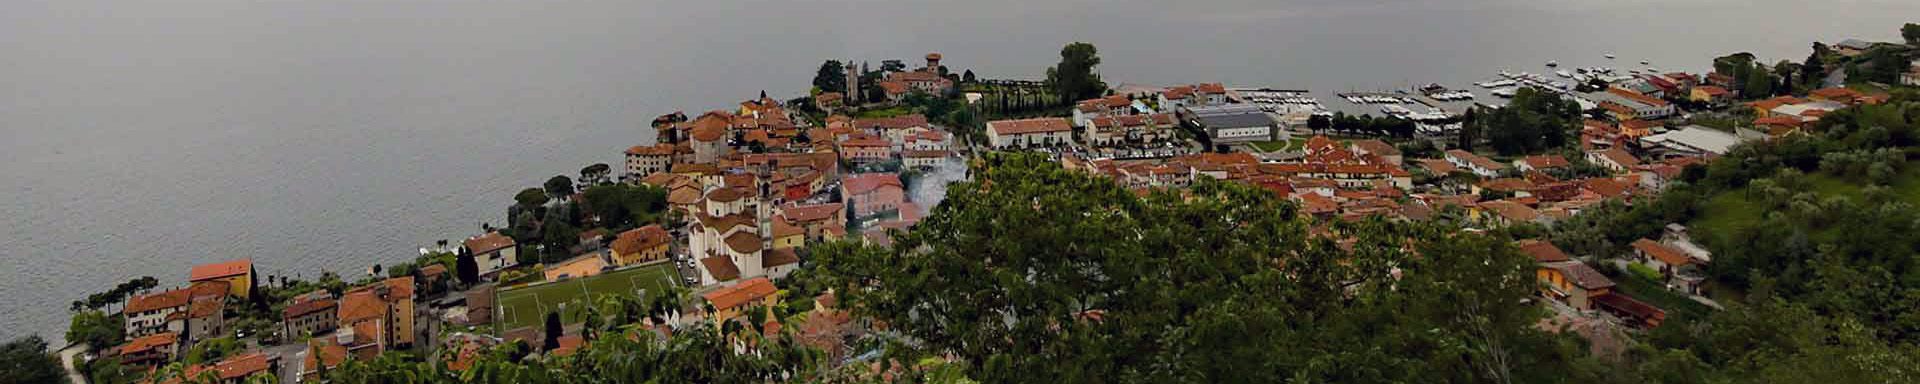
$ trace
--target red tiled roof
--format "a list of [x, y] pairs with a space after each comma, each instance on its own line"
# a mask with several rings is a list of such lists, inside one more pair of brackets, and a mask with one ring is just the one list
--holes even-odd
[[1694, 89], [1707, 94], [1712, 97], [1718, 97], [1727, 95], [1731, 93], [1724, 88], [1716, 86], [1696, 86]]
[[373, 291], [361, 291], [343, 295], [338, 310], [338, 320], [343, 323], [358, 320], [383, 316], [387, 310], [386, 305]]
[[197, 266], [191, 269], [189, 281], [198, 281], [247, 274], [251, 273], [252, 269], [252, 263], [250, 258], [241, 259], [218, 263]]
[[911, 150], [907, 151], [904, 151], [902, 156], [906, 158], [941, 158], [949, 155], [949, 151], [939, 150]]
[[1597, 271], [1583, 263], [1578, 261], [1561, 261], [1542, 264], [1542, 266], [1561, 271], [1574, 285], [1587, 290], [1595, 290], [1613, 287], [1615, 284]]
[[1640, 163], [1638, 159], [1623, 149], [1617, 148], [1610, 148], [1598, 152], [1599, 156], [1607, 159], [1623, 167], [1631, 167]]
[[1842, 88], [1825, 88], [1809, 91], [1809, 95], [1812, 96], [1832, 100], [1850, 100], [1862, 95], [1858, 92], [1850, 89]]
[[724, 239], [729, 248], [735, 252], [742, 254], [750, 254], [758, 252], [762, 249], [763, 243], [762, 239], [758, 236], [747, 231], [739, 231], [729, 236]]
[[1432, 173], [1439, 175], [1444, 175], [1454, 171], [1458, 168], [1450, 162], [1442, 159], [1422, 159], [1417, 161]]
[[1501, 216], [1511, 221], [1518, 221], [1522, 222], [1536, 220], [1539, 215], [1537, 211], [1522, 204], [1511, 201], [1500, 200], [1479, 203], [1481, 207], [1492, 210]]
[[658, 225], [649, 225], [621, 233], [611, 245], [614, 251], [624, 255], [634, 254], [666, 244], [672, 240], [671, 235]]
[[1571, 259], [1565, 253], [1551, 243], [1537, 240], [1521, 240], [1518, 244], [1520, 251], [1532, 257], [1538, 262], [1549, 262], [1566, 261]]
[[137, 313], [155, 310], [185, 306], [190, 303], [190, 290], [178, 289], [145, 295], [137, 295], [129, 299], [128, 303], [123, 308], [123, 313]]
[[1222, 83], [1204, 83], [1196, 86], [1197, 91], [1201, 93], [1225, 93], [1226, 91]]
[[1565, 159], [1557, 155], [1531, 155], [1523, 158], [1521, 161], [1533, 168], [1540, 169], [1567, 167], [1571, 164]]
[[763, 268], [770, 268], [798, 263], [799, 259], [794, 248], [779, 248], [768, 251], [762, 260]]
[[663, 143], [652, 146], [634, 146], [629, 148], [626, 152], [627, 155], [642, 156], [669, 156], [673, 155], [675, 149], [674, 145]]
[[288, 320], [307, 315], [336, 308], [336, 302], [331, 299], [319, 299], [317, 300], [301, 300], [287, 306], [283, 310], [283, 320]]
[[173, 344], [178, 341], [178, 334], [173, 332], [164, 332], [144, 337], [136, 338], [123, 345], [119, 350], [121, 354], [134, 354]]
[[[270, 367], [270, 357], [261, 353], [252, 353], [227, 358], [215, 364], [211, 367], [222, 380], [235, 380], [247, 377], [257, 373], [266, 373]], [[185, 376], [187, 377], [197, 377], [199, 370]]]
[[1392, 156], [1401, 154], [1397, 148], [1378, 139], [1369, 139], [1351, 142], [1352, 145], [1370, 154], [1385, 156]]
[[490, 232], [484, 235], [466, 240], [464, 244], [472, 254], [482, 254], [513, 246], [514, 240], [497, 232]]
[[1672, 247], [1642, 238], [1630, 244], [1636, 249], [1649, 256], [1659, 260], [1669, 265], [1676, 266], [1690, 264], [1692, 259]]
[[692, 121], [693, 127], [690, 137], [696, 141], [711, 142], [724, 140], [732, 119], [731, 115], [721, 111], [713, 111], [701, 116]]
[[1036, 118], [1032, 119], [1008, 120], [993, 121], [988, 123], [988, 129], [999, 135], [1012, 135], [1053, 132], [1072, 131], [1072, 124], [1065, 119], [1059, 118]]
[[791, 220], [803, 222], [826, 220], [830, 219], [839, 214], [844, 210], [844, 205], [840, 203], [831, 203], [829, 204], [807, 205], [790, 205], [782, 208], [782, 215]]
[[884, 92], [890, 95], [899, 95], [909, 93], [912, 89], [910, 85], [903, 81], [882, 81], [877, 84], [882, 88], [883, 88]]
[[776, 293], [778, 289], [770, 280], [764, 277], [756, 277], [732, 286], [720, 289], [703, 295], [705, 299], [712, 303], [716, 309], [724, 309], [735, 308]]
[[718, 281], [728, 281], [736, 279], [740, 276], [740, 272], [737, 266], [727, 257], [710, 257], [699, 260], [702, 264], [711, 275]]
[[189, 307], [188, 316], [194, 318], [198, 318], [222, 315], [222, 311], [224, 306], [224, 300], [205, 300], [193, 302]]
[[843, 179], [843, 186], [849, 194], [861, 194], [870, 192], [883, 187], [904, 188], [904, 184], [900, 180], [897, 175], [890, 173], [870, 173], [851, 176]]
[[1473, 153], [1458, 149], [1453, 149], [1446, 152], [1449, 155], [1462, 160], [1476, 165], [1483, 168], [1495, 171], [1505, 169], [1504, 165]]

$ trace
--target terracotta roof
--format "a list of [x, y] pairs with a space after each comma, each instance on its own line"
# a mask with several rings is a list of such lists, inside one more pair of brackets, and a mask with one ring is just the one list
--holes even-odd
[[702, 196], [698, 188], [689, 187], [677, 188], [668, 194], [668, 203], [673, 204], [684, 205], [699, 202]]
[[663, 143], [651, 146], [634, 146], [629, 148], [626, 152], [627, 155], [642, 156], [670, 156], [674, 154], [675, 145]]
[[779, 248], [768, 251], [762, 260], [763, 268], [770, 268], [798, 263], [799, 259], [794, 248]]
[[1171, 99], [1183, 99], [1192, 96], [1195, 90], [1192, 86], [1176, 86], [1168, 89], [1164, 94], [1165, 97]]
[[505, 248], [515, 245], [514, 240], [497, 232], [490, 232], [484, 235], [468, 239], [464, 243], [471, 253], [476, 254], [483, 254]]
[[331, 299], [319, 299], [315, 300], [299, 300], [283, 309], [283, 319], [291, 319], [336, 308], [336, 302]]
[[449, 271], [445, 265], [439, 264], [433, 264], [420, 268], [420, 273], [424, 276], [433, 276], [443, 274]]
[[763, 240], [757, 235], [744, 230], [733, 234], [725, 238], [725, 242], [732, 251], [742, 254], [750, 254], [761, 251], [763, 244]]
[[119, 350], [121, 354], [133, 354], [148, 351], [156, 348], [175, 344], [178, 340], [178, 334], [171, 332], [164, 332], [144, 337], [136, 338], [123, 345]]
[[1644, 238], [1636, 241], [1631, 244], [1634, 248], [1651, 257], [1659, 260], [1669, 265], [1676, 266], [1684, 265], [1692, 263], [1692, 259], [1687, 256], [1680, 251], [1671, 247]]
[[1223, 83], [1204, 83], [1196, 86], [1197, 92], [1204, 93], [1225, 93], [1225, 89]]
[[658, 225], [649, 225], [621, 233], [610, 246], [614, 251], [621, 254], [634, 254], [669, 243], [672, 239], [670, 234]]
[[1609, 88], [1607, 92], [1645, 104], [1656, 107], [1663, 107], [1669, 104], [1667, 101], [1637, 92], [1616, 88]]
[[884, 92], [890, 95], [897, 95], [909, 93], [912, 89], [910, 85], [903, 81], [891, 80], [889, 81], [882, 81], [877, 84], [882, 88]]
[[781, 238], [791, 236], [804, 235], [806, 232], [805, 228], [788, 223], [785, 219], [772, 220], [773, 223], [772, 234], [775, 238]]
[[[267, 355], [260, 353], [253, 353], [226, 358], [211, 367], [222, 380], [235, 380], [247, 377], [257, 373], [264, 373], [269, 371], [271, 359]], [[194, 372], [185, 375], [189, 377], [199, 377], [199, 370], [189, 370]]]
[[806, 205], [789, 205], [782, 208], [782, 215], [790, 220], [803, 222], [827, 220], [832, 218], [844, 211], [844, 205], [840, 203], [832, 203], [828, 204]]
[[714, 305], [715, 309], [723, 309], [736, 308], [776, 293], [778, 289], [770, 280], [764, 277], [748, 279], [738, 284], [708, 293], [702, 296]]
[[1712, 97], [1718, 97], [1730, 94], [1730, 92], [1724, 88], [1717, 86], [1698, 86], [1693, 89], [1707, 94]]
[[692, 139], [698, 141], [711, 142], [723, 140], [725, 138], [731, 118], [723, 113], [713, 113], [711, 112], [696, 119], [692, 122], [694, 127], [690, 135]]
[[757, 217], [749, 212], [742, 212], [738, 214], [721, 216], [712, 216], [708, 215], [703, 212], [697, 212], [693, 215], [703, 226], [724, 232], [735, 227], [746, 226], [752, 226], [757, 221]]
[[1628, 183], [1608, 178], [1593, 178], [1584, 180], [1584, 186], [1587, 190], [1604, 197], [1611, 198], [1624, 196], [1632, 186], [1632, 183]]
[[1637, 158], [1624, 150], [1619, 148], [1612, 148], [1596, 152], [1599, 156], [1618, 164], [1623, 167], [1631, 167], [1640, 163]]
[[1597, 271], [1579, 261], [1562, 261], [1541, 264], [1544, 267], [1559, 270], [1575, 285], [1585, 290], [1595, 290], [1613, 287], [1615, 284]]
[[1849, 100], [1861, 96], [1859, 92], [1844, 88], [1826, 88], [1809, 91], [1810, 96], [1818, 97], [1831, 100]]
[[1490, 170], [1501, 170], [1506, 168], [1504, 165], [1473, 153], [1458, 149], [1445, 151], [1447, 154], [1462, 160]]
[[1520, 251], [1530, 256], [1538, 262], [1551, 262], [1566, 261], [1570, 259], [1565, 253], [1551, 243], [1537, 240], [1522, 240], [1517, 243]]
[[192, 268], [190, 275], [189, 281], [198, 281], [252, 273], [252, 263], [250, 258], [224, 262], [197, 266]]
[[738, 268], [731, 260], [726, 257], [710, 257], [699, 260], [709, 273], [718, 281], [728, 281], [739, 278], [740, 272]]
[[1371, 154], [1383, 156], [1393, 156], [1401, 154], [1399, 150], [1394, 146], [1377, 139], [1369, 139], [1351, 142], [1352, 146], [1358, 147], [1360, 149]]
[[707, 194], [706, 199], [713, 202], [727, 203], [740, 200], [744, 196], [732, 188], [716, 188]]
[[670, 166], [670, 172], [677, 174], [686, 174], [713, 175], [721, 173], [719, 168], [713, 164], [695, 163], [675, 163]]
[[883, 187], [905, 188], [903, 184], [896, 174], [888, 173], [869, 173], [851, 176], [843, 178], [843, 187], [847, 190], [848, 194], [854, 195], [868, 193]]
[[221, 316], [224, 306], [224, 300], [205, 300], [193, 302], [189, 307], [188, 316], [194, 318], [199, 318], [211, 316]]
[[145, 295], [137, 295], [129, 299], [128, 303], [123, 308], [123, 313], [137, 313], [162, 309], [186, 306], [190, 301], [190, 291], [185, 289], [180, 289]]
[[1521, 222], [1530, 221], [1537, 219], [1539, 215], [1537, 211], [1522, 204], [1510, 201], [1501, 200], [1480, 203], [1481, 207], [1492, 210], [1511, 221], [1517, 221]]
[[386, 305], [373, 291], [361, 291], [346, 294], [342, 296], [338, 310], [338, 320], [343, 323], [359, 320], [384, 316], [387, 310]]
[[821, 102], [829, 102], [839, 100], [844, 98], [844, 94], [837, 92], [825, 92], [814, 97], [816, 101]]
[[884, 139], [877, 137], [863, 136], [857, 137], [850, 137], [846, 140], [839, 141], [838, 144], [842, 147], [890, 147], [891, 143]]
[[1479, 185], [1480, 188], [1501, 191], [1523, 191], [1531, 188], [1535, 185], [1528, 180], [1519, 178], [1501, 178], [1482, 181]]
[[1034, 118], [1032, 119], [1008, 120], [991, 121], [987, 125], [989, 130], [999, 135], [1012, 135], [1055, 132], [1072, 131], [1072, 124], [1064, 118]]
[[902, 153], [903, 158], [940, 158], [947, 157], [950, 153], [949, 151], [939, 150], [909, 150]]
[[902, 129], [928, 126], [928, 120], [923, 114], [911, 114], [885, 118], [860, 118], [853, 121], [854, 128], [867, 130], [882, 129]]
[[1442, 159], [1421, 159], [1416, 161], [1432, 173], [1439, 175], [1444, 175], [1454, 171], [1458, 168], [1450, 162]]

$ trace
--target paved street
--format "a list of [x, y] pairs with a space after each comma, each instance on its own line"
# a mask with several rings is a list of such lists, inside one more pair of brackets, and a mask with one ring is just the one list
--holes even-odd
[[78, 343], [57, 352], [69, 377], [69, 381], [74, 384], [86, 384], [88, 379], [79, 373], [76, 361], [80, 358], [80, 354], [89, 349], [88, 345], [84, 343]]
[[280, 357], [280, 370], [274, 373], [282, 383], [291, 384], [297, 382], [299, 373], [304, 370], [304, 362], [308, 349], [306, 343], [290, 343], [284, 345], [274, 346], [261, 349], [261, 353]]

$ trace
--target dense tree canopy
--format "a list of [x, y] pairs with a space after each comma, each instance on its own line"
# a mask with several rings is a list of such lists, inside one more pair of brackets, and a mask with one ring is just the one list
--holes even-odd
[[37, 336], [30, 336], [12, 340], [0, 346], [0, 384], [25, 384], [66, 383], [67, 379], [56, 356], [51, 355], [46, 341]]
[[974, 375], [990, 382], [1061, 382], [1500, 381], [1527, 382], [1573, 374], [1577, 342], [1538, 332], [1529, 325], [1543, 316], [1537, 307], [1521, 304], [1533, 291], [1530, 260], [1518, 255], [1503, 239], [1469, 234], [1446, 235], [1439, 227], [1372, 221], [1319, 226], [1294, 214], [1296, 208], [1263, 192], [1225, 183], [1202, 182], [1191, 190], [1191, 200], [1167, 191], [1140, 198], [1109, 180], [1070, 172], [1031, 155], [991, 155], [976, 180], [953, 185], [943, 203], [911, 232], [897, 236], [893, 250], [834, 243], [814, 251], [823, 278], [845, 288], [842, 301], [922, 344], [933, 353], [951, 353], [982, 367]]
[[836, 60], [826, 60], [820, 67], [812, 81], [812, 86], [823, 92], [845, 92], [847, 87], [846, 80], [846, 69], [840, 61]]
[[1578, 104], [1549, 92], [1523, 87], [1517, 93], [1510, 103], [1504, 108], [1481, 110], [1474, 114], [1472, 119], [1462, 122], [1474, 133], [1462, 135], [1477, 137], [1484, 136], [1493, 149], [1504, 155], [1516, 155], [1541, 152], [1569, 144], [1569, 132], [1579, 125], [1581, 117]]
[[1061, 51], [1061, 62], [1047, 70], [1047, 83], [1053, 87], [1055, 92], [1070, 100], [1079, 100], [1100, 97], [1107, 88], [1096, 68], [1101, 62], [1097, 48], [1090, 43], [1077, 42], [1066, 45]]

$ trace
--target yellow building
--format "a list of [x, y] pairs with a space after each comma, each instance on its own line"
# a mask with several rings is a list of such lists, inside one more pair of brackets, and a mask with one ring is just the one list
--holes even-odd
[[716, 324], [721, 324], [740, 315], [746, 310], [756, 306], [761, 306], [770, 308], [778, 303], [778, 289], [767, 277], [756, 277], [744, 281], [733, 286], [724, 288], [702, 295], [715, 310], [710, 315]]
[[610, 256], [613, 266], [625, 266], [645, 262], [665, 259], [669, 251], [672, 240], [671, 235], [658, 225], [650, 225], [621, 233], [611, 245]]
[[773, 243], [771, 248], [775, 249], [790, 248], [797, 248], [805, 245], [806, 232], [805, 228], [789, 224], [782, 218], [776, 218], [773, 222], [772, 234], [773, 236]]
[[250, 258], [198, 266], [191, 269], [189, 282], [221, 281], [229, 284], [231, 295], [242, 299], [249, 299], [254, 280], [253, 265]]
[[1558, 261], [1538, 264], [1537, 276], [1542, 284], [1542, 295], [1580, 309], [1589, 310], [1594, 308], [1592, 299], [1609, 293], [1614, 283], [1587, 265], [1578, 261]]

